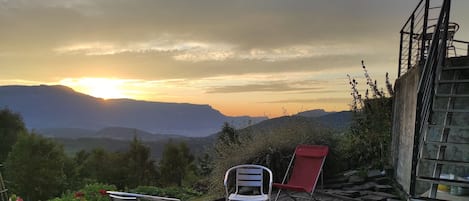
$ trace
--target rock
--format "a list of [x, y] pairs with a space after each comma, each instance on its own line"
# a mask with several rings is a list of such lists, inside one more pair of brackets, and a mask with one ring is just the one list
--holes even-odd
[[367, 173], [367, 177], [371, 179], [372, 178], [381, 177], [385, 175], [382, 171], [374, 169], [375, 170], [369, 170]]
[[355, 175], [360, 171], [354, 170], [349, 170], [351, 171], [344, 172], [342, 175], [346, 177], [349, 177], [353, 175]]
[[391, 183], [391, 179], [387, 177], [377, 177], [379, 178], [375, 178], [372, 180], [379, 184], [389, 184]]
[[343, 188], [346, 190], [353, 190], [360, 191], [374, 189], [375, 186], [377, 185], [379, 185], [374, 182], [368, 182], [366, 183], [361, 185], [351, 186], [353, 187]]
[[340, 183], [337, 183], [333, 184], [326, 184], [324, 187], [324, 188], [329, 189], [339, 189], [345, 186], [343, 185], [345, 184]]
[[378, 192], [369, 191], [365, 193], [367, 193], [367, 194], [379, 196], [389, 198], [400, 198], [397, 195], [389, 194], [390, 193]]
[[389, 185], [379, 185], [379, 184], [375, 186], [374, 189], [375, 191], [382, 192], [389, 192], [393, 190], [393, 187]]
[[366, 201], [386, 201], [386, 199], [388, 198], [379, 196], [373, 195], [365, 195], [367, 196], [359, 197], [359, 199]]
[[353, 198], [360, 197], [361, 195], [362, 194], [358, 191], [348, 190], [331, 190], [327, 191], [324, 191], [329, 193], [332, 194], [339, 195], [348, 197]]
[[349, 181], [348, 179], [349, 183], [355, 183], [353, 184], [361, 183], [365, 182], [365, 178], [361, 177], [357, 175], [352, 175], [351, 177], [350, 175]]
[[324, 182], [327, 184], [329, 184], [342, 183], [347, 182], [349, 178], [344, 176], [339, 176], [334, 178], [328, 179]]

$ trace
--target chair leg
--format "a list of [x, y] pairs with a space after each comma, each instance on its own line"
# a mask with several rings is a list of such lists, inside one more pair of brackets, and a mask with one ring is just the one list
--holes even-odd
[[275, 201], [277, 201], [281, 192], [281, 189], [279, 189], [276, 196]]

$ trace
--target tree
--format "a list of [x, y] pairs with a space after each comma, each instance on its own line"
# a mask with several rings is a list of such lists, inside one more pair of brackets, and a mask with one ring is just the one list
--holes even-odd
[[81, 178], [85, 178], [90, 181], [113, 184], [120, 188], [124, 188], [127, 184], [128, 173], [127, 168], [127, 160], [124, 153], [117, 152], [113, 153], [108, 152], [102, 149], [98, 148], [99, 149], [94, 149], [89, 153], [83, 152], [79, 152], [75, 157], [75, 161], [82, 160], [82, 162], [78, 162], [80, 165], [79, 175], [81, 175]]
[[153, 160], [151, 160], [150, 149], [144, 145], [134, 136], [133, 140], [130, 144], [130, 150], [126, 153], [127, 165], [128, 177], [127, 181], [128, 187], [132, 188], [141, 185], [150, 185], [155, 179], [156, 181], [157, 173]]
[[182, 186], [183, 181], [187, 175], [194, 171], [194, 167], [193, 163], [194, 159], [194, 156], [190, 154], [190, 151], [186, 144], [182, 142], [178, 144], [175, 144], [170, 141], [165, 145], [162, 158], [160, 162], [160, 170], [162, 179], [165, 183], [169, 185], [173, 185]]
[[17, 142], [13, 147], [11, 152], [8, 157], [5, 165], [6, 169], [5, 174], [7, 180], [11, 182], [11, 187], [12, 191], [24, 197], [29, 201], [44, 200], [58, 195], [62, 192], [62, 188], [65, 179], [64, 168], [64, 162], [66, 157], [64, 152], [62, 146], [49, 139], [44, 138], [33, 133], [34, 134], [22, 135], [20, 136]]
[[221, 133], [218, 138], [218, 142], [223, 144], [226, 145], [235, 144], [239, 144], [240, 142], [238, 133], [237, 133], [235, 128], [230, 125], [228, 124], [230, 123], [225, 122], [222, 127], [222, 129]]
[[8, 109], [0, 110], [0, 140], [1, 144], [0, 149], [0, 163], [5, 161], [13, 145], [15, 144], [20, 133], [24, 133], [26, 130], [25, 126], [20, 115], [12, 112]]

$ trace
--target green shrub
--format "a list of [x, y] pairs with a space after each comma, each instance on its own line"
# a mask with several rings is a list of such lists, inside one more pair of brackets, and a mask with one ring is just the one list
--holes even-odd
[[59, 198], [55, 198], [49, 201], [108, 201], [109, 199], [108, 194], [107, 196], [106, 191], [114, 191], [117, 189], [114, 185], [110, 185], [99, 183], [95, 183], [93, 184], [89, 184], [87, 185], [83, 188], [75, 192], [73, 192], [69, 191], [65, 193]]
[[313, 122], [308, 118], [294, 116], [290, 117], [281, 117], [292, 121], [279, 127], [265, 130], [256, 129], [256, 134], [249, 130], [239, 133], [239, 143], [227, 143], [225, 142], [216, 144], [217, 155], [214, 160], [214, 167], [210, 179], [210, 186], [211, 194], [222, 196], [223, 188], [223, 179], [226, 170], [233, 166], [241, 164], [258, 164], [263, 165], [271, 169], [274, 175], [274, 181], [280, 182], [284, 175], [289, 162], [296, 146], [300, 144], [307, 144], [328, 145], [331, 149], [326, 161], [326, 169], [325, 173], [331, 174], [337, 170], [341, 169], [340, 154], [337, 149], [338, 139], [334, 131], [322, 126], [318, 123]]
[[350, 168], [387, 168], [390, 164], [390, 153], [392, 118], [392, 97], [394, 93], [390, 82], [388, 74], [386, 74], [386, 87], [390, 97], [386, 97], [386, 93], [378, 88], [377, 81], [372, 79], [365, 66], [362, 60], [362, 67], [368, 88], [363, 97], [358, 88], [358, 81], [348, 75], [351, 87], [352, 102], [351, 107], [353, 113], [352, 122], [349, 133], [344, 137], [342, 142], [343, 152]]

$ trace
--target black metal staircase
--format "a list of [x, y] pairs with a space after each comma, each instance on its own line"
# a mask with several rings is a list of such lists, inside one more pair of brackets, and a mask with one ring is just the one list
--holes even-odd
[[435, 92], [431, 109], [431, 114], [430, 121], [425, 124], [419, 158], [419, 168], [417, 180], [430, 183], [430, 190], [428, 194], [428, 198], [436, 198], [439, 183], [454, 188], [462, 187], [469, 188], [469, 180], [464, 179], [465, 174], [469, 174], [469, 71], [469, 57], [462, 57], [460, 58], [449, 58], [446, 63], [441, 69], [435, 82]]
[[[420, 68], [420, 78], [418, 87], [416, 116], [410, 190], [410, 197], [425, 200], [436, 200], [439, 185], [446, 185], [453, 189], [469, 188], [469, 181], [463, 177], [469, 176], [469, 49], [468, 42], [456, 40], [452, 37], [460, 26], [449, 21], [450, 15], [451, 0], [421, 0], [401, 30], [401, 34], [398, 77], [412, 68]], [[466, 47], [465, 52], [467, 56], [449, 58], [448, 50], [454, 51], [453, 56], [457, 56], [456, 51], [462, 50], [454, 45], [455, 41]], [[432, 17], [431, 10], [440, 11], [436, 18]], [[421, 194], [422, 189], [427, 193]]]

